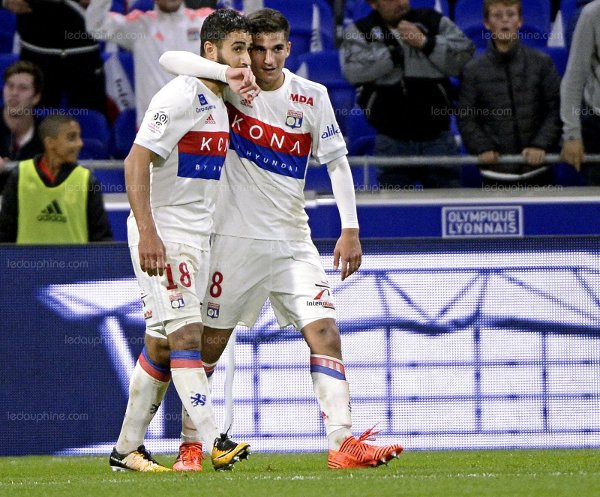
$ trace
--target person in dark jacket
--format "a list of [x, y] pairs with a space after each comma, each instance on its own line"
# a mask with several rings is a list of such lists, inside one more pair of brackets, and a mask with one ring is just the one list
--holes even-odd
[[[341, 49], [343, 74], [349, 82], [358, 87], [359, 93], [358, 101], [370, 123], [376, 128], [375, 154], [380, 156], [409, 155], [457, 155], [457, 147], [450, 129], [450, 116], [452, 112], [452, 88], [449, 78], [458, 75], [475, 50], [474, 45], [449, 18], [432, 9], [411, 9], [409, 0], [368, 0], [374, 11], [364, 18], [357, 21], [346, 29]], [[458, 173], [447, 168], [429, 166], [425, 167], [390, 167], [381, 169], [378, 178], [382, 187], [417, 185], [427, 187], [439, 187], [458, 186]]]
[[91, 172], [76, 163], [79, 152], [83, 146], [78, 122], [71, 117], [59, 114], [47, 117], [40, 124], [39, 133], [44, 145], [44, 154], [22, 161], [9, 177], [2, 196], [2, 207], [0, 211], [0, 242], [23, 244], [77, 244], [112, 240], [112, 231], [104, 208], [100, 185]]
[[99, 45], [85, 29], [85, 10], [90, 0], [57, 1], [53, 0], [4, 0], [2, 4], [4, 8], [17, 14], [17, 29], [21, 45], [20, 58], [34, 63], [40, 67], [43, 73], [45, 84], [41, 103], [42, 107], [60, 108], [64, 93], [69, 108], [86, 108], [106, 113], [106, 98], [104, 68]]
[[2, 90], [4, 105], [0, 110], [0, 194], [3, 189], [10, 172], [7, 168], [7, 163], [11, 161], [18, 161], [31, 158], [38, 154], [43, 152], [43, 147], [38, 135], [38, 121], [36, 117], [36, 107], [40, 100], [43, 87], [43, 78], [40, 69], [32, 63], [27, 61], [18, 61], [7, 68], [4, 73], [4, 85]]
[[[484, 24], [491, 32], [491, 39], [487, 49], [481, 56], [468, 63], [463, 70], [459, 102], [459, 127], [464, 145], [470, 153], [478, 155], [484, 184], [549, 184], [553, 182], [552, 169], [544, 164], [546, 151], [557, 149], [561, 131], [560, 112], [560, 77], [550, 57], [544, 53], [521, 44], [519, 40], [519, 29], [523, 22], [520, 0], [484, 0]], [[522, 154], [523, 164], [498, 164], [498, 157], [503, 154]]]

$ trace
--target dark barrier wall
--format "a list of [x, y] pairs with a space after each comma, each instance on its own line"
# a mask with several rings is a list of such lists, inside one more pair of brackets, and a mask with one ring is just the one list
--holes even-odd
[[[484, 240], [366, 240], [362, 270], [343, 284], [331, 268], [333, 243], [319, 243], [334, 291], [353, 403], [354, 430], [358, 433], [378, 422], [383, 441], [396, 439], [411, 449], [499, 447], [600, 447], [600, 246], [596, 237]], [[127, 398], [128, 378], [143, 344], [143, 320], [127, 247], [121, 245], [46, 248], [0, 247], [3, 331], [0, 377], [0, 454], [64, 453], [108, 453], [117, 438]], [[310, 381], [307, 347], [294, 329], [279, 330], [270, 307], [266, 307], [253, 331], [241, 328], [237, 331], [234, 436], [250, 441], [256, 450], [325, 450], [325, 435]], [[172, 387], [149, 432], [149, 446], [154, 450], [176, 450], [180, 428], [180, 407]], [[223, 419], [225, 368], [217, 368], [213, 391], [220, 423]]]

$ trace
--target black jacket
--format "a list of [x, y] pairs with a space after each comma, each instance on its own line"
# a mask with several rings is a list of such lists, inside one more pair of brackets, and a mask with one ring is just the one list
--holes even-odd
[[421, 49], [416, 49], [397, 39], [387, 26], [377, 11], [351, 25], [346, 29], [342, 46], [342, 67], [345, 77], [359, 89], [359, 105], [366, 110], [365, 115], [378, 132], [402, 140], [426, 141], [436, 138], [441, 132], [449, 129], [449, 117], [452, 104], [452, 88], [449, 77], [458, 75], [466, 62], [473, 56], [474, 45], [451, 20], [432, 9], [413, 9], [405, 15], [404, 20], [417, 24], [426, 35], [427, 41]]
[[[110, 224], [104, 208], [100, 184], [93, 174], [90, 173], [87, 206], [87, 218], [89, 242], [111, 241], [113, 236]], [[0, 242], [15, 243], [17, 239], [18, 225], [18, 191], [19, 169], [17, 166], [12, 172], [2, 193], [2, 207], [0, 211]], [[34, 157], [35, 169], [46, 186], [56, 186], [64, 182], [76, 166], [76, 164], [65, 163], [58, 174], [56, 182], [51, 184], [46, 177], [40, 170], [39, 165], [41, 155]]]
[[[465, 66], [462, 77], [459, 101], [459, 127], [464, 145], [470, 153], [477, 154], [487, 151], [495, 151], [501, 154], [520, 154], [525, 147], [536, 147], [550, 152], [557, 147], [561, 131], [560, 112], [560, 77], [550, 57], [545, 53], [518, 43], [507, 53], [500, 53], [491, 42], [488, 49], [479, 57], [471, 61]], [[510, 173], [524, 173], [522, 165], [496, 165], [495, 170]]]

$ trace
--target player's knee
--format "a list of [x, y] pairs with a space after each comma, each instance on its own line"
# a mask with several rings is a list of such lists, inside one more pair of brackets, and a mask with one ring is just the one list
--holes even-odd
[[145, 347], [148, 354], [151, 360], [157, 364], [163, 366], [169, 366], [170, 362], [170, 351], [167, 339], [161, 338], [161, 339], [153, 337], [146, 335], [145, 340]]
[[177, 329], [168, 334], [168, 343], [171, 351], [178, 350], [201, 350], [201, 325], [197, 322], [192, 324], [188, 324]]
[[312, 353], [331, 355], [335, 357], [339, 357], [341, 353], [341, 339], [339, 330], [333, 319], [327, 319], [312, 323], [305, 328], [303, 332]]

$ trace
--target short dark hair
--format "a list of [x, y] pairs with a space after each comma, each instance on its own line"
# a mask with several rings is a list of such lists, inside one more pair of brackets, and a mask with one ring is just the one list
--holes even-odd
[[39, 136], [41, 141], [44, 142], [45, 138], [49, 137], [54, 138], [58, 135], [60, 126], [72, 122], [79, 122], [71, 116], [63, 114], [53, 114], [43, 119], [39, 126], [38, 131]]
[[492, 6], [494, 6], [498, 4], [502, 4], [506, 6], [518, 6], [518, 11], [520, 18], [522, 15], [522, 4], [521, 0], [484, 0], [483, 8], [484, 12], [484, 19], [487, 20], [489, 19], [490, 10]]
[[290, 25], [286, 17], [282, 13], [277, 10], [269, 8], [262, 8], [248, 15], [247, 18], [250, 23], [251, 29], [251, 34], [254, 35], [263, 33], [268, 34], [280, 32], [284, 32], [285, 40], [289, 41], [290, 31]]
[[211, 42], [215, 44], [220, 48], [224, 39], [232, 32], [245, 32], [250, 33], [250, 25], [247, 19], [240, 13], [232, 9], [218, 9], [205, 18], [201, 30], [201, 55], [204, 55], [204, 46], [205, 42]]
[[20, 60], [9, 66], [4, 72], [3, 77], [5, 82], [13, 75], [25, 73], [31, 75], [33, 79], [33, 85], [35, 94], [41, 94], [43, 90], [43, 74], [40, 68], [32, 62], [23, 60]]

